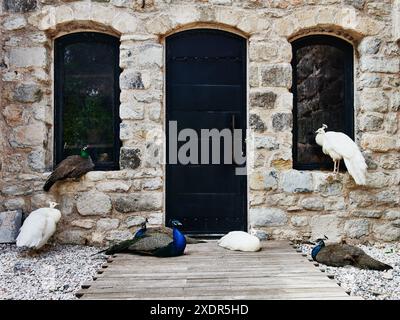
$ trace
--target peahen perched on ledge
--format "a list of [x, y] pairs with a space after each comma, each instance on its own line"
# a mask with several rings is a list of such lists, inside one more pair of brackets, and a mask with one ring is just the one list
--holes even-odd
[[313, 259], [318, 262], [329, 266], [338, 267], [343, 267], [348, 265], [362, 269], [365, 269], [383, 271], [393, 269], [391, 266], [374, 259], [368, 255], [361, 249], [357, 247], [345, 244], [333, 244], [325, 245], [324, 239], [318, 239], [317, 244], [312, 250], [311, 255]]
[[56, 168], [48, 178], [43, 188], [45, 191], [49, 191], [53, 184], [60, 180], [63, 180], [69, 178], [78, 178], [88, 172], [92, 170], [95, 166], [87, 150], [87, 145], [80, 150], [80, 155], [73, 155], [69, 156], [58, 164]]

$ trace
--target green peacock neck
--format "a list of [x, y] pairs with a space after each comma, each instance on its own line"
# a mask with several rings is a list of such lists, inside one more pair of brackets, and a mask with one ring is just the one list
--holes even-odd
[[82, 150], [81, 149], [80, 154], [81, 157], [86, 159], [89, 158], [89, 154], [87, 150]]

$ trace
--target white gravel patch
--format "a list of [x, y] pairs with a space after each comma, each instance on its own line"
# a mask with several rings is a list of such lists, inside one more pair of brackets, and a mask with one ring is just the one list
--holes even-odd
[[14, 245], [10, 245], [0, 244], [0, 300], [18, 300], [22, 299], [37, 300], [67, 300], [76, 299], [75, 294], [81, 287], [84, 282], [92, 280], [97, 271], [105, 261], [105, 257], [102, 255], [90, 256], [101, 249], [96, 247], [72, 245], [58, 245], [50, 246], [38, 254], [31, 255]]
[[[343, 287], [350, 295], [359, 296], [368, 300], [400, 300], [400, 243], [394, 243], [392, 244], [357, 245], [366, 253], [372, 257], [393, 267], [393, 270], [382, 272], [383, 271], [363, 270], [349, 266], [339, 268], [327, 266], [320, 264], [319, 268], [328, 274], [335, 276], [335, 281]], [[300, 247], [305, 254], [310, 258], [311, 254], [312, 245], [305, 244], [301, 244]]]

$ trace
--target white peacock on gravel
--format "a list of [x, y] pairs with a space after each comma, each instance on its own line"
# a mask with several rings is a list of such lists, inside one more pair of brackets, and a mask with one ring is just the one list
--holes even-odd
[[361, 152], [356, 143], [344, 133], [332, 131], [325, 132], [327, 125], [323, 123], [323, 126], [316, 131], [317, 134], [315, 139], [318, 145], [320, 145], [324, 154], [329, 155], [334, 162], [334, 173], [339, 174], [339, 168], [340, 160], [343, 159], [349, 173], [358, 185], [365, 185], [366, 181], [367, 165]]
[[49, 208], [40, 208], [31, 212], [24, 222], [21, 228], [18, 236], [16, 240], [17, 247], [25, 247], [35, 249], [39, 249], [45, 245], [51, 236], [55, 233], [57, 224], [61, 217], [61, 213], [60, 210], [54, 208], [58, 205], [56, 202], [49, 202]]

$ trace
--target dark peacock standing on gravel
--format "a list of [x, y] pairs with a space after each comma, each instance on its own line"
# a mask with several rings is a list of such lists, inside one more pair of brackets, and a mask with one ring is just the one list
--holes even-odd
[[313, 259], [318, 262], [329, 266], [338, 267], [343, 267], [348, 265], [362, 269], [365, 269], [383, 271], [393, 269], [391, 266], [374, 259], [368, 255], [361, 249], [357, 247], [345, 244], [333, 244], [325, 245], [324, 239], [318, 239], [317, 244], [312, 250], [311, 255]]
[[80, 155], [73, 155], [69, 156], [58, 164], [56, 168], [48, 178], [43, 188], [45, 191], [49, 191], [52, 186], [55, 182], [69, 178], [78, 178], [90, 171], [93, 170], [94, 166], [95, 166], [87, 150], [87, 145], [80, 150]]

